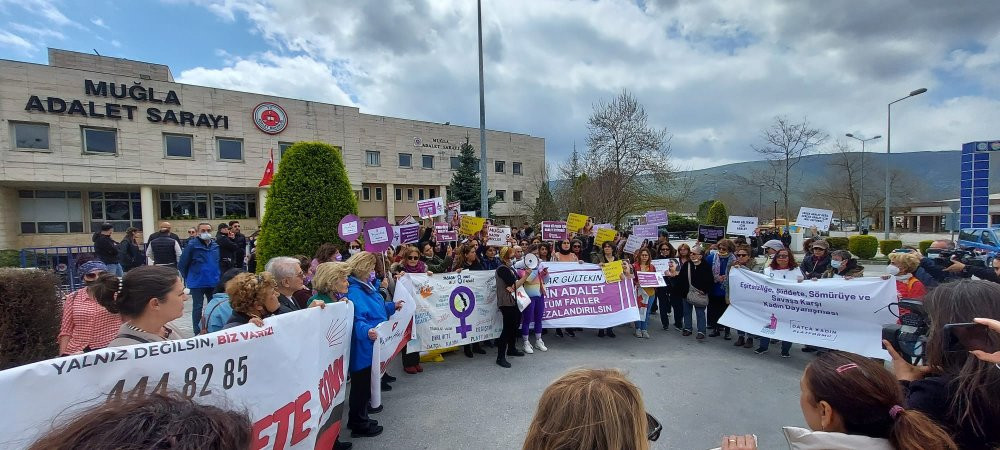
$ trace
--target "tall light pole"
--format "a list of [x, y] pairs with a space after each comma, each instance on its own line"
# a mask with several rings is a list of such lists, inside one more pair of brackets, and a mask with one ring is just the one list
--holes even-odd
[[480, 119], [480, 147], [481, 151], [480, 164], [481, 188], [481, 209], [482, 217], [488, 218], [489, 214], [487, 176], [487, 155], [485, 129], [485, 111], [484, 88], [483, 54], [482, 33], [481, 4], [481, 0], [477, 0], [478, 39], [479, 81]]
[[864, 219], [863, 206], [862, 208], [863, 200], [863, 181], [864, 177], [863, 172], [865, 164], [865, 142], [873, 140], [880, 139], [881, 135], [877, 135], [871, 138], [863, 139], [847, 132], [846, 136], [853, 139], [861, 141], [862, 147], [862, 151], [860, 167], [859, 197], [858, 208], [858, 223], [856, 227], [860, 233]]
[[908, 96], [896, 100], [891, 102], [887, 105], [887, 152], [885, 172], [885, 200], [884, 223], [884, 240], [888, 240], [891, 225], [890, 220], [890, 179], [889, 175], [890, 165], [889, 159], [891, 151], [891, 106], [895, 103], [926, 92], [927, 88], [921, 88], [910, 92]]

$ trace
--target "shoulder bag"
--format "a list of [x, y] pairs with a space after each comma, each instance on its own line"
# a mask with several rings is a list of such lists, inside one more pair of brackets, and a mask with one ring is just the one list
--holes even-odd
[[687, 296], [685, 300], [689, 303], [697, 307], [706, 307], [709, 302], [708, 296], [700, 290], [695, 287], [692, 282], [691, 273], [695, 268], [694, 264], [690, 264], [688, 269], [687, 276], [690, 288]]

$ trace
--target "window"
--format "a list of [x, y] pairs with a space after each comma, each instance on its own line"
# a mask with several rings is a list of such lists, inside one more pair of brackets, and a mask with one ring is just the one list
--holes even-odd
[[88, 195], [90, 207], [91, 231], [98, 231], [103, 223], [107, 222], [113, 224], [115, 232], [123, 232], [130, 227], [142, 228], [140, 196], [138, 192], [98, 192], [90, 191]]
[[412, 154], [408, 153], [399, 153], [399, 167], [407, 168], [411, 167]]
[[414, 193], [412, 188], [408, 188], [407, 191], [407, 201], [413, 201], [414, 199]]
[[243, 161], [243, 144], [242, 140], [226, 138], [217, 138], [218, 156], [219, 160], [230, 161]]
[[84, 232], [83, 221], [83, 214], [80, 191], [46, 191], [22, 190], [18, 193], [20, 228], [22, 234], [51, 233], [80, 233]]
[[193, 138], [189, 135], [164, 134], [164, 138], [165, 156], [169, 158], [193, 158]]
[[117, 130], [111, 129], [105, 129], [82, 127], [83, 139], [83, 149], [85, 153], [116, 154], [117, 148], [116, 142], [117, 134]]
[[456, 170], [460, 168], [461, 166], [461, 162], [459, 157], [450, 157], [450, 167], [452, 170]]
[[398, 201], [402, 201], [402, 189], [400, 188], [395, 188], [395, 200]]
[[376, 187], [375, 190], [375, 200], [378, 201], [383, 201], [383, 188], [381, 187]]
[[418, 200], [423, 200], [425, 199], [424, 194], [424, 190], [425, 189], [422, 188], [418, 189]]
[[422, 155], [422, 168], [427, 169], [433, 169], [433, 165], [434, 159], [433, 155]]
[[209, 204], [209, 197], [207, 193], [170, 193], [164, 192], [160, 194], [160, 219], [172, 220], [209, 219], [209, 214], [208, 206]]
[[523, 195], [523, 191], [519, 191], [515, 190], [514, 192], [513, 190], [513, 196], [512, 200], [515, 202], [521, 202], [522, 200]]
[[504, 173], [505, 171], [505, 161], [501, 161], [497, 160], [499, 161], [495, 161], [495, 172], [498, 173]]
[[289, 142], [280, 142], [278, 143], [279, 149], [279, 159], [284, 156], [284, 155], [288, 148], [289, 148], [295, 143]]
[[12, 127], [15, 145], [14, 149], [33, 150], [49, 150], [49, 128], [48, 124], [29, 123], [12, 123]]
[[991, 234], [989, 231], [983, 231], [981, 235], [981, 243], [987, 245], [994, 245]]
[[214, 219], [234, 219], [253, 218], [257, 217], [257, 196], [254, 194], [212, 194], [213, 208]]
[[430, 188], [432, 189], [429, 189], [429, 193], [428, 197], [431, 198], [435, 198], [436, 196], [436, 191], [434, 188]]
[[512, 165], [512, 173], [515, 175], [522, 175], [522, 163], [520, 162], [513, 162]]
[[498, 202], [505, 202], [506, 192], [505, 190], [497, 190], [495, 194], [495, 198], [496, 198]]
[[366, 151], [366, 165], [371, 166], [380, 166], [380, 153], [377, 151]]
[[371, 195], [370, 188], [368, 187], [363, 187], [362, 190], [362, 195], [363, 201], [370, 201], [371, 199]]

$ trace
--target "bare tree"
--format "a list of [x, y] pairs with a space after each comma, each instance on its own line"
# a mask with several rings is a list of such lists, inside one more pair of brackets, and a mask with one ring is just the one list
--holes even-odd
[[829, 137], [826, 133], [818, 129], [811, 128], [809, 122], [804, 118], [800, 123], [792, 123], [786, 116], [776, 116], [772, 125], [762, 131], [764, 145], [755, 145], [751, 147], [765, 159], [770, 161], [771, 170], [755, 174], [754, 178], [761, 181], [777, 190], [783, 198], [784, 213], [785, 217], [789, 217], [789, 201], [790, 191], [797, 185], [790, 178], [793, 167], [800, 162], [802, 157], [811, 153]]

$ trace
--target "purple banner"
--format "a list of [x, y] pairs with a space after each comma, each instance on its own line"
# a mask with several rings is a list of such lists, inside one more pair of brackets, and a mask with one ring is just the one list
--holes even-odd
[[635, 272], [638, 279], [639, 286], [644, 287], [662, 287], [666, 286], [665, 281], [662, 276], [662, 275], [656, 272]]
[[664, 209], [659, 211], [649, 211], [645, 213], [646, 224], [659, 225], [664, 225], [668, 224], [668, 213]]
[[429, 218], [438, 216], [444, 214], [445, 203], [442, 197], [437, 197], [425, 200], [421, 200], [417, 202], [418, 214], [421, 218]]
[[541, 239], [544, 241], [558, 241], [567, 238], [567, 225], [565, 221], [543, 221], [541, 224]]
[[445, 231], [437, 230], [435, 233], [435, 238], [437, 242], [452, 242], [458, 240], [458, 235], [457, 231]]
[[365, 222], [364, 233], [365, 237], [364, 242], [364, 247], [365, 251], [374, 252], [381, 252], [387, 250], [390, 246], [394, 235], [393, 228], [385, 218], [375, 218]]
[[721, 226], [699, 225], [698, 231], [699, 241], [706, 243], [716, 243], [720, 240], [725, 237], [725, 227]]
[[440, 223], [435, 223], [434, 226], [435, 231], [449, 231], [451, 226], [447, 223], [439, 222]]
[[543, 326], [549, 328], [581, 327], [586, 328], [606, 328], [639, 320], [639, 312], [635, 294], [635, 287], [632, 278], [622, 277], [621, 281], [607, 284], [600, 266], [593, 264], [567, 263], [544, 263], [549, 272], [544, 282], [545, 290], [545, 310], [543, 318]]
[[401, 244], [415, 243], [419, 240], [420, 228], [420, 224], [412, 224], [408, 225], [403, 225], [399, 227], [400, 234], [399, 239]]
[[633, 234], [641, 238], [648, 239], [656, 239], [658, 236], [658, 226], [654, 224], [649, 224], [645, 225], [634, 225], [632, 229]]

